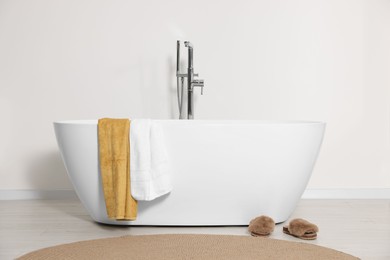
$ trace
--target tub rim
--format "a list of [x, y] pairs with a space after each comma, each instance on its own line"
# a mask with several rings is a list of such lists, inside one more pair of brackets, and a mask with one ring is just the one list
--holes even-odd
[[[251, 120], [239, 119], [235, 120], [215, 119], [202, 119], [190, 120], [168, 119], [153, 119], [154, 121], [161, 122], [168, 122], [184, 124], [188, 123], [195, 124], [215, 124], [220, 125], [218, 124], [224, 125], [228, 124], [243, 125], [247, 124], [266, 125], [300, 125], [311, 124], [326, 125], [326, 122], [320, 121], [296, 120], [256, 120], [258, 119]], [[63, 120], [53, 121], [53, 125], [97, 125], [99, 119], [82, 119], [78, 120]]]

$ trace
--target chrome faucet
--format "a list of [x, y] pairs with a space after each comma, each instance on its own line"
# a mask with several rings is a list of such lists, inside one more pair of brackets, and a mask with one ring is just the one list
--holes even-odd
[[177, 66], [176, 71], [177, 83], [178, 105], [179, 105], [180, 119], [184, 119], [182, 104], [183, 104], [184, 82], [184, 78], [187, 78], [187, 119], [194, 119], [194, 110], [193, 93], [194, 87], [201, 87], [201, 95], [203, 95], [204, 80], [198, 79], [194, 79], [199, 75], [194, 73], [193, 62], [193, 45], [189, 41], [185, 41], [184, 44], [188, 49], [188, 64], [187, 73], [180, 73], [180, 41], [177, 41]]

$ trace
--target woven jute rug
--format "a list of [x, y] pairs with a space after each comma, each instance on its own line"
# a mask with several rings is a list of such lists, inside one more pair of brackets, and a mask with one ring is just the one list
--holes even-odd
[[234, 259], [244, 260], [249, 259], [312, 259], [321, 260], [319, 259], [334, 260], [341, 259], [346, 260], [358, 258], [338, 251], [323, 247], [300, 242], [292, 242], [267, 238], [244, 236], [177, 234], [172, 234], [168, 235], [153, 235], [129, 236], [92, 240], [60, 245], [43, 249], [26, 254], [18, 259], [38, 259], [42, 260], [49, 259], [131, 259], [143, 260], [146, 259], [153, 260], [166, 259], [170, 260], [195, 259], [225, 260]]

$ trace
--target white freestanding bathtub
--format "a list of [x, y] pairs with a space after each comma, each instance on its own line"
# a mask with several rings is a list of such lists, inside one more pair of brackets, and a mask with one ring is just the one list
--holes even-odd
[[162, 127], [167, 151], [172, 168], [173, 182], [173, 192], [150, 202], [139, 201], [137, 221], [116, 221], [107, 218], [99, 167], [97, 125], [97, 120], [79, 121], [60, 121], [54, 123], [56, 137], [68, 175], [81, 202], [95, 221], [108, 224], [129, 225], [247, 225], [252, 218], [261, 215], [268, 215], [278, 222], [286, 221], [292, 213], [301, 197], [310, 178], [324, 135], [325, 123], [317, 122], [272, 122], [250, 121], [172, 120], [156, 120]]

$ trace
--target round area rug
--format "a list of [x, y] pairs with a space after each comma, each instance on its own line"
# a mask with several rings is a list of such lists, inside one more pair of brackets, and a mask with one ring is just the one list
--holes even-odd
[[238, 259], [242, 260], [249, 259], [329, 259], [335, 260], [340, 259], [359, 259], [350, 255], [331, 249], [305, 243], [292, 242], [267, 238], [243, 236], [179, 234], [172, 234], [168, 235], [153, 235], [129, 236], [92, 240], [60, 245], [43, 249], [26, 254], [18, 259], [38, 259], [42, 260], [47, 259], [135, 259], [139, 260], [148, 259], [152, 260], [167, 259], [172, 260], [181, 259], [204, 259], [217, 260]]

